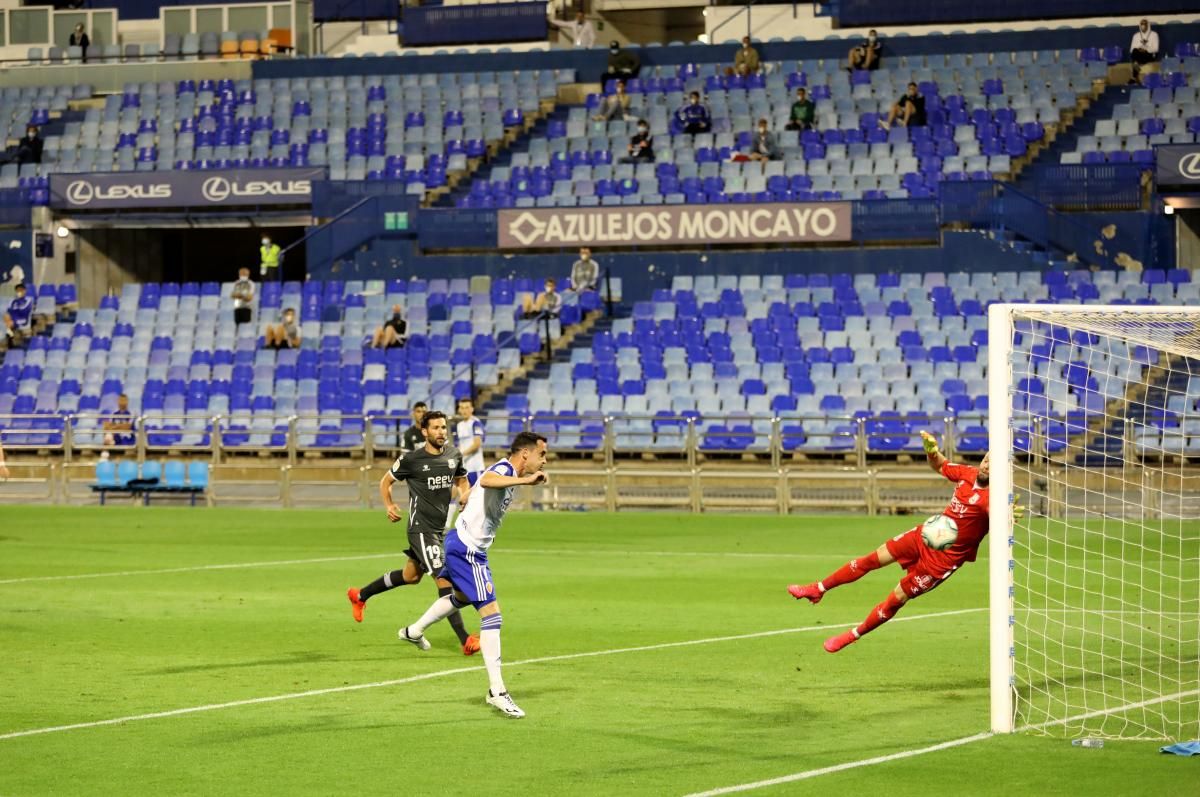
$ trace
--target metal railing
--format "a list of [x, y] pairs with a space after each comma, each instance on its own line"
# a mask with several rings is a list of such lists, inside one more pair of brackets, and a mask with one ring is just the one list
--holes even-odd
[[[694, 464], [701, 458], [762, 458], [778, 466], [791, 455], [838, 456], [864, 467], [870, 458], [922, 454], [919, 436], [908, 428], [915, 423], [935, 431], [942, 440], [942, 451], [953, 456], [965, 441], [964, 453], [982, 455], [987, 439], [967, 430], [984, 424], [983, 416], [938, 416], [921, 415], [865, 418], [839, 414], [723, 415], [586, 413], [575, 416], [549, 412], [480, 415], [491, 441], [485, 448], [498, 450], [518, 431], [531, 430], [548, 436], [552, 451], [559, 455], [601, 456], [605, 462], [648, 454]], [[60, 454], [66, 462], [103, 452], [134, 456], [139, 461], [164, 452], [199, 455], [217, 464], [240, 454], [275, 455], [294, 466], [305, 453], [322, 453], [366, 462], [369, 467], [380, 453], [389, 458], [399, 449], [409, 416], [395, 413], [301, 413], [274, 415], [244, 413], [216, 414], [171, 414], [154, 412], [122, 419], [133, 427], [114, 434], [134, 437], [129, 445], [107, 443], [104, 423], [115, 419], [107, 413], [0, 415], [0, 441], [9, 452], [46, 452]], [[1035, 432], [1032, 439], [1045, 440]]]

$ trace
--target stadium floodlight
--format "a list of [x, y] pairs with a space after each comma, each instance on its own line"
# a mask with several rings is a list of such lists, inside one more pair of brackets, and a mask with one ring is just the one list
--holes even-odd
[[[997, 732], [1035, 731], [1054, 735], [1152, 739], [1200, 738], [1200, 470], [1186, 466], [1187, 456], [1200, 456], [1200, 412], [1193, 407], [1200, 396], [1200, 307], [1009, 304], [989, 308], [989, 443], [991, 452], [990, 617], [992, 729]], [[1026, 519], [1014, 525], [1011, 505], [1015, 493], [1027, 507]]]

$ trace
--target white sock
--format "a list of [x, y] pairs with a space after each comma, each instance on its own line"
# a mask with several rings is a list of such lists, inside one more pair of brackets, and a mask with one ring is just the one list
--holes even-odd
[[456, 610], [449, 596], [443, 596], [433, 603], [421, 618], [415, 623], [408, 626], [408, 635], [414, 639], [422, 635], [429, 626], [447, 617]]
[[497, 695], [507, 691], [501, 673], [501, 642], [500, 638], [501, 614], [496, 614], [482, 618], [480, 636], [481, 651], [489, 678], [491, 694]]

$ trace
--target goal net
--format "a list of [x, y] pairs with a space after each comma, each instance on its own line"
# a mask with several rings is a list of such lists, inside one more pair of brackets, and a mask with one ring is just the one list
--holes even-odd
[[[997, 732], [1032, 731], [1062, 736], [1185, 740], [1200, 738], [1200, 408], [1200, 307], [997, 305], [989, 310], [989, 435], [992, 454], [991, 581], [992, 726]], [[1028, 509], [1025, 519], [1014, 523], [1004, 498], [1015, 495]]]

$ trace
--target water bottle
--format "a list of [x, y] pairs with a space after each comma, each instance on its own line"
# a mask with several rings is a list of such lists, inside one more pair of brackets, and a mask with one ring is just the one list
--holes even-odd
[[1072, 745], [1077, 747], [1092, 748], [1104, 748], [1104, 740], [1096, 738], [1085, 738], [1081, 739], [1072, 739]]

